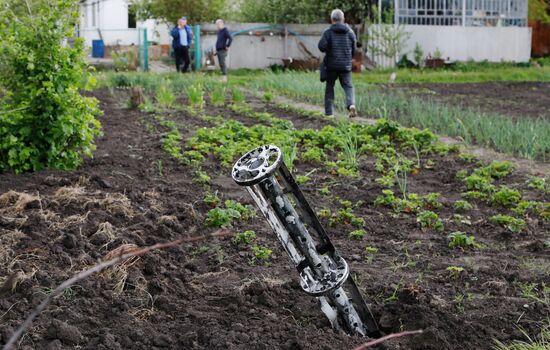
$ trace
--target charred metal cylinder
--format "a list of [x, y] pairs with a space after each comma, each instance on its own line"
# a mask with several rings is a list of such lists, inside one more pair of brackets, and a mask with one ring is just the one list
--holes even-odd
[[349, 266], [337, 252], [324, 229], [283, 161], [283, 154], [277, 146], [269, 145], [259, 147], [247, 153], [236, 162], [232, 170], [232, 177], [240, 186], [245, 186], [276, 235], [298, 271], [302, 289], [307, 293], [318, 298], [322, 310], [336, 330], [343, 329], [346, 333], [374, 337], [379, 336], [378, 326], [354, 281], [350, 274]]

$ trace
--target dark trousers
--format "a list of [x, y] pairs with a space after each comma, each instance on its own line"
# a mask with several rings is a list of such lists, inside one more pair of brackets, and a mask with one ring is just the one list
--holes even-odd
[[227, 50], [218, 50], [217, 53], [219, 63], [222, 75], [226, 75], [227, 73], [226, 60], [227, 54]]
[[327, 76], [325, 94], [325, 115], [334, 115], [334, 101], [335, 97], [334, 90], [335, 83], [337, 79], [340, 81], [340, 84], [344, 90], [346, 97], [346, 109], [355, 104], [354, 89], [352, 83], [352, 72], [343, 72], [327, 71]]
[[177, 71], [185, 73], [189, 69], [190, 63], [189, 51], [189, 47], [180, 47], [174, 49], [175, 56], [176, 66]]

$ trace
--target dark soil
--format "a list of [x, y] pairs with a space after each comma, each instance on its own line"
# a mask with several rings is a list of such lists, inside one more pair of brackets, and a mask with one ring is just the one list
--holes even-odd
[[488, 82], [484, 83], [464, 83], [450, 84], [446, 83], [412, 84], [402, 84], [382, 87], [391, 91], [400, 91], [405, 93], [419, 96], [450, 105], [477, 109], [490, 113], [497, 113], [518, 118], [529, 117], [533, 118], [542, 117], [550, 119], [550, 83], [538, 82]]
[[[53, 302], [21, 340], [20, 349], [280, 349], [351, 349], [365, 340], [333, 332], [314, 299], [301, 290], [296, 272], [263, 217], [237, 223], [231, 231], [256, 230], [258, 243], [275, 251], [268, 265], [254, 263], [250, 248], [233, 245], [230, 238], [208, 238], [206, 234], [216, 231], [203, 225], [208, 206], [202, 202], [205, 189], [193, 182], [194, 169], [174, 162], [160, 147], [162, 128], [151, 115], [124, 108], [125, 92], [94, 91], [102, 103], [104, 136], [98, 140], [95, 156], [73, 172], [47, 171], [16, 176], [12, 174], [0, 174], [0, 196], [10, 190], [33, 195], [24, 202], [0, 201], [0, 280], [21, 271], [26, 275], [13, 291], [0, 295], [0, 345], [4, 342], [53, 287], [78, 272], [91, 266], [121, 244], [147, 245], [174, 240], [183, 236], [206, 236], [202, 241], [148, 254], [124, 271], [110, 270], [80, 282]], [[350, 265], [384, 333], [424, 328], [423, 335], [390, 341], [377, 349], [489, 349], [497, 340], [525, 339], [518, 327], [533, 335], [549, 312], [543, 306], [521, 297], [514, 281], [550, 284], [550, 259], [544, 242], [549, 239], [550, 225], [531, 218], [527, 232], [513, 235], [486, 221], [499, 210], [481, 203], [468, 214], [471, 226], [454, 222], [452, 204], [465, 189], [455, 177], [456, 170], [474, 167], [451, 157], [432, 157], [435, 165], [410, 179], [410, 191], [420, 193], [441, 192], [444, 207], [437, 212], [445, 220], [446, 234], [420, 230], [413, 215], [397, 215], [372, 203], [382, 189], [374, 182], [373, 160], [368, 158], [361, 162], [361, 178], [353, 181], [328, 174], [318, 164], [296, 163], [296, 174], [311, 173], [312, 181], [302, 187], [315, 210], [325, 207], [340, 209], [338, 198], [364, 202], [354, 212], [365, 219], [367, 235], [362, 241], [347, 238], [353, 228], [342, 223], [328, 229], [334, 243]], [[212, 178], [211, 189], [223, 198], [253, 204], [246, 191], [231, 181], [228, 168], [222, 168], [214, 158], [203, 163], [203, 168]], [[481, 251], [448, 249], [447, 233], [460, 230], [473, 234], [484, 247]], [[164, 115], [178, 122], [190, 134], [193, 128], [210, 124], [181, 110]], [[296, 125], [318, 128], [322, 125], [317, 119], [306, 119], [271, 106], [257, 107], [294, 121]], [[522, 174], [506, 177], [501, 183], [519, 186], [529, 198], [548, 201], [548, 197], [527, 191]], [[465, 272], [457, 280], [449, 277], [447, 266], [464, 266]], [[235, 117], [230, 111], [207, 107], [207, 114]], [[332, 196], [322, 196], [318, 190], [329, 185]], [[376, 247], [379, 251], [370, 257], [364, 246]], [[155, 126], [156, 133], [145, 127], [148, 122]]]

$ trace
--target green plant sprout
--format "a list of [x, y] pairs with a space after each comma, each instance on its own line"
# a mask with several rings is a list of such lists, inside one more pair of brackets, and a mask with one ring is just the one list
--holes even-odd
[[175, 101], [175, 97], [170, 88], [168, 80], [164, 79], [160, 85], [156, 94], [156, 100], [157, 104], [159, 107], [164, 109], [173, 107]]
[[204, 108], [204, 92], [202, 84], [198, 83], [195, 83], [188, 88], [187, 92], [187, 96], [191, 107], [196, 109], [201, 110]]
[[454, 266], [450, 266], [446, 268], [446, 271], [448, 271], [449, 277], [452, 279], [459, 279], [464, 271], [464, 268], [462, 267]]
[[205, 172], [201, 170], [196, 170], [195, 173], [195, 177], [193, 178], [193, 182], [202, 185], [206, 185], [210, 184], [211, 179], [206, 172]]
[[265, 263], [271, 258], [272, 254], [272, 250], [271, 250], [266, 247], [264, 247], [255, 245], [251, 248], [254, 255], [254, 260], [262, 261]]
[[204, 197], [203, 199], [204, 203], [211, 207], [212, 208], [214, 208], [219, 205], [220, 201], [221, 201], [217, 194], [217, 190], [215, 193], [211, 193], [207, 192]]
[[518, 203], [521, 199], [521, 195], [519, 191], [511, 189], [506, 186], [501, 186], [499, 190], [492, 195], [492, 200], [493, 204], [500, 205], [505, 207], [509, 207]]
[[421, 211], [417, 216], [417, 221], [420, 225], [422, 229], [432, 229], [436, 231], [443, 231], [444, 227], [443, 223], [439, 217], [435, 212], [431, 211]]
[[366, 235], [366, 231], [362, 229], [357, 229], [359, 230], [355, 230], [349, 233], [349, 237], [355, 239], [361, 239], [365, 237]]
[[473, 205], [468, 202], [469, 201], [463, 200], [457, 200], [453, 205], [454, 209], [458, 211], [468, 211], [473, 209]]
[[448, 245], [451, 248], [470, 248], [477, 249], [481, 248], [481, 245], [475, 241], [475, 237], [472, 235], [468, 235], [463, 232], [458, 231], [450, 234], [448, 237], [449, 242]]
[[237, 245], [241, 244], [246, 245], [248, 245], [252, 243], [252, 242], [256, 240], [256, 235], [254, 231], [250, 230], [245, 230], [247, 231], [237, 233], [233, 239], [233, 243]]
[[506, 228], [510, 231], [514, 233], [518, 233], [522, 231], [526, 228], [526, 223], [523, 219], [515, 218], [507, 215], [500, 214], [490, 217], [489, 222], [500, 225]]

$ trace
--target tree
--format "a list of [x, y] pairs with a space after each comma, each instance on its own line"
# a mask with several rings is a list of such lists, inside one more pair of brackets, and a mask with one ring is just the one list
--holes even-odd
[[304, 24], [315, 23], [325, 23], [329, 22], [330, 13], [333, 9], [338, 8], [345, 12], [346, 18], [346, 22], [353, 24], [362, 23], [366, 17], [372, 17], [372, 9], [376, 1], [370, 0], [350, 0], [346, 1], [338, 0], [319, 1], [311, 0], [242, 0], [240, 7], [240, 14], [234, 18], [241, 21], [250, 22], [283, 23], [300, 23]]
[[66, 40], [74, 35], [74, 29], [79, 20], [79, 0], [4, 0], [0, 7], [0, 172], [10, 168], [18, 172], [37, 170], [47, 167], [63, 169], [73, 169], [81, 163], [83, 156], [91, 156], [94, 149], [94, 139], [99, 133], [100, 125], [95, 117], [100, 114], [96, 99], [81, 96], [79, 90], [89, 85], [91, 77], [88, 73], [83, 41], [77, 38], [71, 47]]
[[174, 23], [183, 16], [187, 16], [190, 22], [205, 22], [212, 21], [223, 16], [226, 11], [226, 4], [225, 0], [130, 0], [130, 8], [136, 13], [137, 17], [142, 20], [152, 18], [165, 20], [170, 23]]
[[543, 23], [550, 24], [550, 0], [528, 0], [528, 17], [530, 21], [542, 22]]
[[406, 31], [405, 25], [399, 24], [393, 24], [393, 9], [388, 9], [382, 13], [381, 20], [369, 26], [369, 31], [367, 35], [368, 44], [368, 48], [372, 56], [381, 55], [391, 60], [393, 64], [394, 69], [397, 69], [397, 60], [399, 55], [402, 54], [405, 47], [412, 33]]

